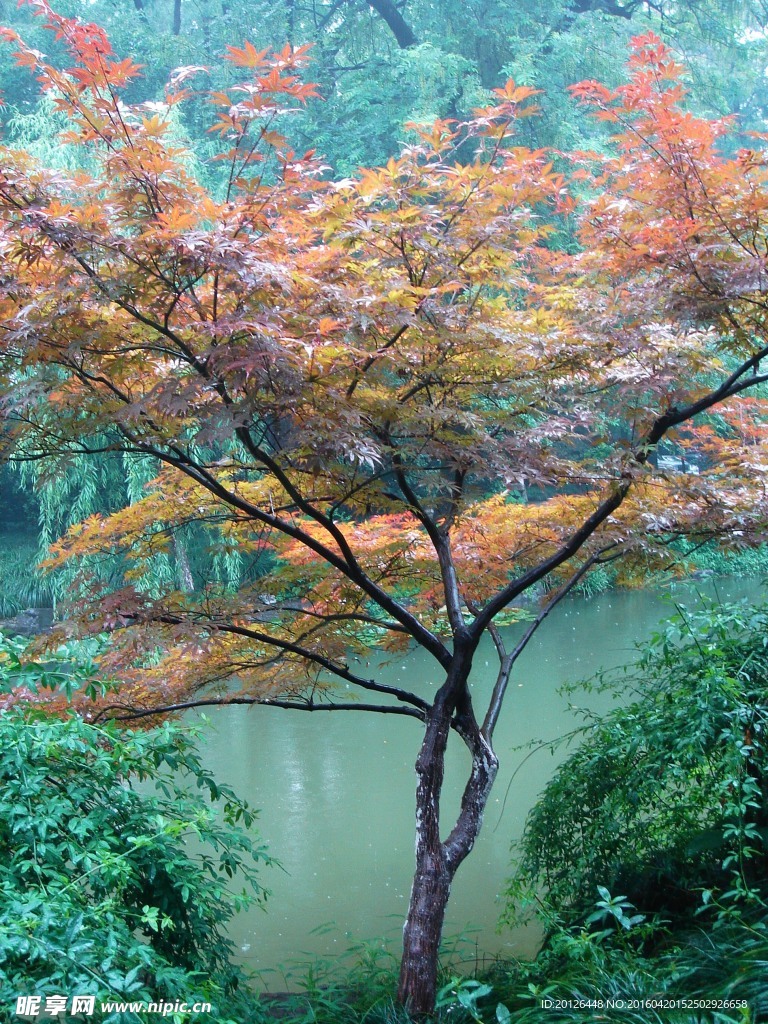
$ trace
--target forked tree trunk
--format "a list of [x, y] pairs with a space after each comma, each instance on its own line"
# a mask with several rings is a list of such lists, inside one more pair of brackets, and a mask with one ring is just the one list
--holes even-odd
[[450, 706], [440, 706], [437, 701], [428, 720], [416, 768], [418, 779], [416, 799], [416, 867], [404, 933], [403, 950], [397, 998], [416, 1018], [433, 1012], [436, 998], [439, 950], [447, 904], [456, 870], [471, 850], [480, 831], [484, 809], [497, 772], [498, 762], [491, 747], [476, 725], [466, 689], [462, 683], [463, 711], [458, 719], [461, 735], [472, 753], [472, 770], [463, 795], [460, 814], [448, 838], [441, 841], [439, 806], [444, 774], [444, 761], [452, 714]]

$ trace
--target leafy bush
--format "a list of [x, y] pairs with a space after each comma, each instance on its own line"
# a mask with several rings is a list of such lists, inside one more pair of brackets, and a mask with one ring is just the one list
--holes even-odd
[[698, 929], [676, 937], [651, 956], [644, 956], [629, 946], [606, 941], [603, 936], [577, 929], [556, 931], [534, 962], [500, 963], [487, 979], [494, 989], [483, 1019], [491, 1024], [494, 1001], [507, 1007], [512, 1024], [538, 1024], [545, 1018], [553, 1024], [583, 1024], [587, 1021], [609, 1021], [613, 1024], [760, 1024], [768, 1013], [768, 992], [765, 981], [768, 964], [768, 934], [763, 926], [756, 927], [745, 920], [734, 926], [717, 925], [713, 930]]
[[692, 914], [705, 900], [755, 896], [768, 885], [768, 610], [733, 606], [714, 610], [692, 620], [681, 611], [652, 642], [636, 664], [619, 675], [598, 680], [597, 686], [614, 686], [618, 695], [634, 694], [635, 701], [588, 725], [584, 742], [560, 768], [529, 817], [521, 847], [521, 860], [509, 895], [514, 897], [546, 891], [546, 904], [570, 922], [581, 920], [593, 905], [598, 885], [625, 895], [643, 913], [657, 913], [670, 919]]
[[[534, 906], [549, 930], [545, 945], [533, 963], [504, 965], [491, 980], [517, 1024], [540, 1020], [542, 999], [561, 1000], [546, 1016], [555, 1024], [584, 1019], [587, 1007], [577, 1010], [566, 1001], [625, 1000], [625, 1007], [611, 1010], [614, 1024], [640, 1022], [759, 1021], [768, 1013], [768, 904], [768, 609], [739, 606], [716, 607], [692, 618], [680, 609], [632, 667], [597, 679], [594, 687], [612, 687], [618, 696], [632, 701], [587, 724], [582, 744], [560, 768], [529, 817], [520, 847], [520, 862], [508, 892], [507, 920], [517, 920]], [[716, 1013], [693, 1007], [631, 1006], [631, 999], [660, 1000], [665, 995], [678, 1000], [725, 1000]]]
[[[266, 896], [256, 877], [256, 867], [270, 863], [264, 848], [247, 833], [255, 814], [227, 788], [219, 785], [201, 765], [189, 737], [169, 724], [149, 732], [132, 732], [110, 724], [98, 727], [75, 717], [63, 720], [15, 707], [0, 716], [0, 1005], [13, 1006], [18, 995], [94, 994], [98, 1000], [212, 1002], [213, 1014], [204, 1020], [259, 1019], [240, 970], [230, 962], [234, 947], [222, 931], [235, 911]], [[115, 1013], [102, 1019], [127, 1022], [143, 1019], [134, 1013]], [[230, 893], [234, 878], [243, 883], [239, 896]]]

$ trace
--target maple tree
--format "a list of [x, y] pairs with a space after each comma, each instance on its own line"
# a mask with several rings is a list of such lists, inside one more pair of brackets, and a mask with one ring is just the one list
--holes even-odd
[[[118, 95], [140, 69], [117, 58], [100, 28], [62, 18], [38, 0], [33, 5], [75, 61], [62, 71], [8, 30], [5, 34], [72, 123], [65, 141], [82, 149], [82, 171], [68, 173], [41, 168], [26, 153], [4, 149], [0, 174], [0, 388], [8, 458], [56, 463], [89, 457], [145, 460], [156, 468], [142, 498], [120, 512], [86, 518], [51, 547], [50, 566], [80, 559], [86, 575], [102, 555], [122, 554], [125, 585], [93, 588], [46, 644], [74, 631], [111, 632], [100, 669], [121, 681], [120, 694], [99, 712], [135, 718], [206, 704], [253, 703], [305, 711], [368, 712], [414, 718], [423, 729], [417, 761], [416, 868], [405, 930], [399, 996], [416, 1014], [433, 1009], [439, 940], [453, 876], [473, 847], [499, 764], [492, 740], [516, 659], [556, 604], [595, 567], [614, 560], [626, 578], [675, 560], [668, 546], [679, 537], [759, 539], [766, 513], [761, 446], [740, 447], [761, 414], [748, 404], [741, 419], [730, 415], [740, 394], [768, 382], [765, 286], [766, 161], [754, 150], [726, 159], [716, 147], [731, 123], [693, 118], [682, 108], [681, 70], [653, 35], [635, 41], [631, 83], [614, 91], [586, 82], [575, 94], [617, 127], [616, 156], [578, 154], [571, 175], [590, 196], [581, 214], [582, 253], [558, 253], [555, 231], [578, 212], [568, 182], [549, 154], [514, 145], [515, 122], [534, 112], [535, 90], [510, 83], [470, 121], [413, 128], [413, 142], [385, 166], [333, 183], [313, 153], [292, 153], [281, 128], [314, 90], [301, 79], [306, 50], [258, 51], [249, 43], [228, 49], [229, 64], [246, 79], [209, 96], [228, 174], [222, 194], [209, 193], [185, 169], [185, 153], [167, 128], [167, 107], [183, 101], [203, 68], [176, 70], [164, 104], [126, 105]], [[246, 553], [260, 568], [253, 585], [153, 592], [144, 585], [146, 565], [192, 522], [205, 527], [212, 548]], [[403, 652], [416, 643], [432, 656], [436, 686], [428, 691], [383, 684], [362, 666], [369, 651]], [[465, 743], [472, 760], [457, 819], [447, 829], [439, 816], [445, 751], [452, 734]], [[682, 441], [689, 425], [707, 442], [707, 465], [699, 475], [663, 472], [654, 465], [660, 440]], [[473, 656], [487, 634], [498, 652], [498, 675], [489, 693], [470, 687]], [[513, 647], [498, 625], [526, 592], [541, 598]], [[705, 419], [722, 407], [729, 429]]]

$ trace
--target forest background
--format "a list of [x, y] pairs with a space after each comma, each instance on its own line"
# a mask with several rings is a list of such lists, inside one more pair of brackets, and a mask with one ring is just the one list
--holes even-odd
[[[508, 78], [539, 87], [538, 114], [517, 126], [520, 144], [559, 150], [601, 148], [610, 132], [569, 96], [568, 87], [587, 78], [613, 85], [623, 80], [629, 40], [649, 28], [658, 33], [686, 67], [690, 107], [706, 117], [737, 116], [740, 129], [763, 131], [768, 100], [764, 70], [766, 13], [761, 3], [665, 4], [588, 2], [541, 5], [533, 3], [295, 3], [163, 5], [136, 0], [125, 4], [59, 4], [60, 14], [90, 19], [105, 27], [117, 53], [141, 54], [142, 72], [125, 95], [131, 102], [160, 102], [171, 72], [182, 65], [222, 71], [221, 55], [230, 41], [251, 36], [263, 47], [280, 40], [311, 43], [311, 75], [320, 96], [308, 100], [303, 116], [287, 126], [295, 150], [314, 149], [328, 165], [328, 175], [340, 179], [362, 167], [382, 166], [408, 136], [406, 123], [466, 117]], [[142, 484], [104, 478], [104, 467], [83, 464], [75, 474], [60, 471], [50, 486], [3, 468], [0, 520], [12, 530], [16, 542], [4, 551], [0, 566], [0, 614], [11, 615], [30, 605], [50, 604], [68, 585], [27, 571], [66, 528], [91, 513], [120, 507]], [[0, 94], [4, 102], [5, 143], [24, 148], [46, 165], [73, 167], [79, 154], [57, 141], [67, 120], [39, 90], [32, 75], [20, 74], [10, 46], [0, 54]], [[209, 111], [202, 97], [172, 112], [179, 143], [187, 146], [189, 170], [206, 186], [223, 173], [211, 159], [217, 147], [209, 132]], [[6, 4], [2, 23], [22, 33], [29, 44], [44, 51], [50, 37], [28, 6]]]

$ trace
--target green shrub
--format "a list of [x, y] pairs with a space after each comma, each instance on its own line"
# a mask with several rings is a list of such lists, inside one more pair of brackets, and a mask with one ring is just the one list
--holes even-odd
[[644, 956], [630, 947], [607, 941], [599, 934], [576, 929], [556, 931], [533, 963], [500, 963], [487, 979], [494, 993], [482, 1020], [492, 1023], [494, 1001], [507, 1007], [511, 1024], [539, 1024], [543, 1019], [554, 1024], [582, 1024], [599, 1021], [614, 1024], [761, 1024], [768, 1013], [768, 990], [765, 983], [768, 967], [768, 934], [743, 920], [739, 925], [692, 930], [669, 941], [652, 956]]
[[[267, 896], [256, 878], [256, 867], [270, 863], [264, 848], [248, 834], [255, 814], [228, 789], [219, 785], [201, 765], [189, 737], [170, 724], [146, 733], [90, 724], [76, 717], [63, 720], [15, 707], [0, 715], [0, 1006], [13, 1007], [19, 995], [96, 995], [97, 1020], [129, 1022], [151, 1018], [135, 1013], [98, 1014], [100, 1000], [212, 1002], [212, 1014], [178, 1018], [222, 1021], [260, 1019], [241, 972], [231, 961], [234, 948], [223, 931], [235, 911]], [[233, 895], [233, 879], [242, 891]]]
[[520, 849], [520, 861], [509, 895], [514, 899], [546, 891], [546, 905], [569, 924], [583, 919], [597, 899], [597, 885], [626, 896], [644, 915], [657, 913], [668, 919], [687, 918], [701, 907], [703, 899], [748, 897], [766, 891], [768, 874], [768, 611], [732, 605], [690, 620], [681, 612], [650, 644], [635, 666], [597, 682], [635, 700], [587, 726], [583, 743], [560, 768], [529, 817]]
[[[500, 965], [491, 981], [515, 1024], [541, 1020], [543, 999], [551, 1000], [546, 1019], [553, 1024], [606, 1018], [617, 1024], [715, 1021], [754, 1024], [768, 1015], [768, 692], [768, 610], [741, 605], [714, 608], [692, 618], [680, 609], [632, 667], [597, 679], [595, 688], [611, 687], [625, 703], [601, 719], [588, 718], [580, 746], [560, 768], [529, 817], [521, 844], [518, 868], [507, 893], [506, 920], [517, 921], [533, 908], [548, 930], [545, 944], [533, 963]], [[598, 1004], [609, 998], [626, 1001], [605, 1018]], [[694, 1004], [696, 1000], [720, 1000], [719, 1009]]]

